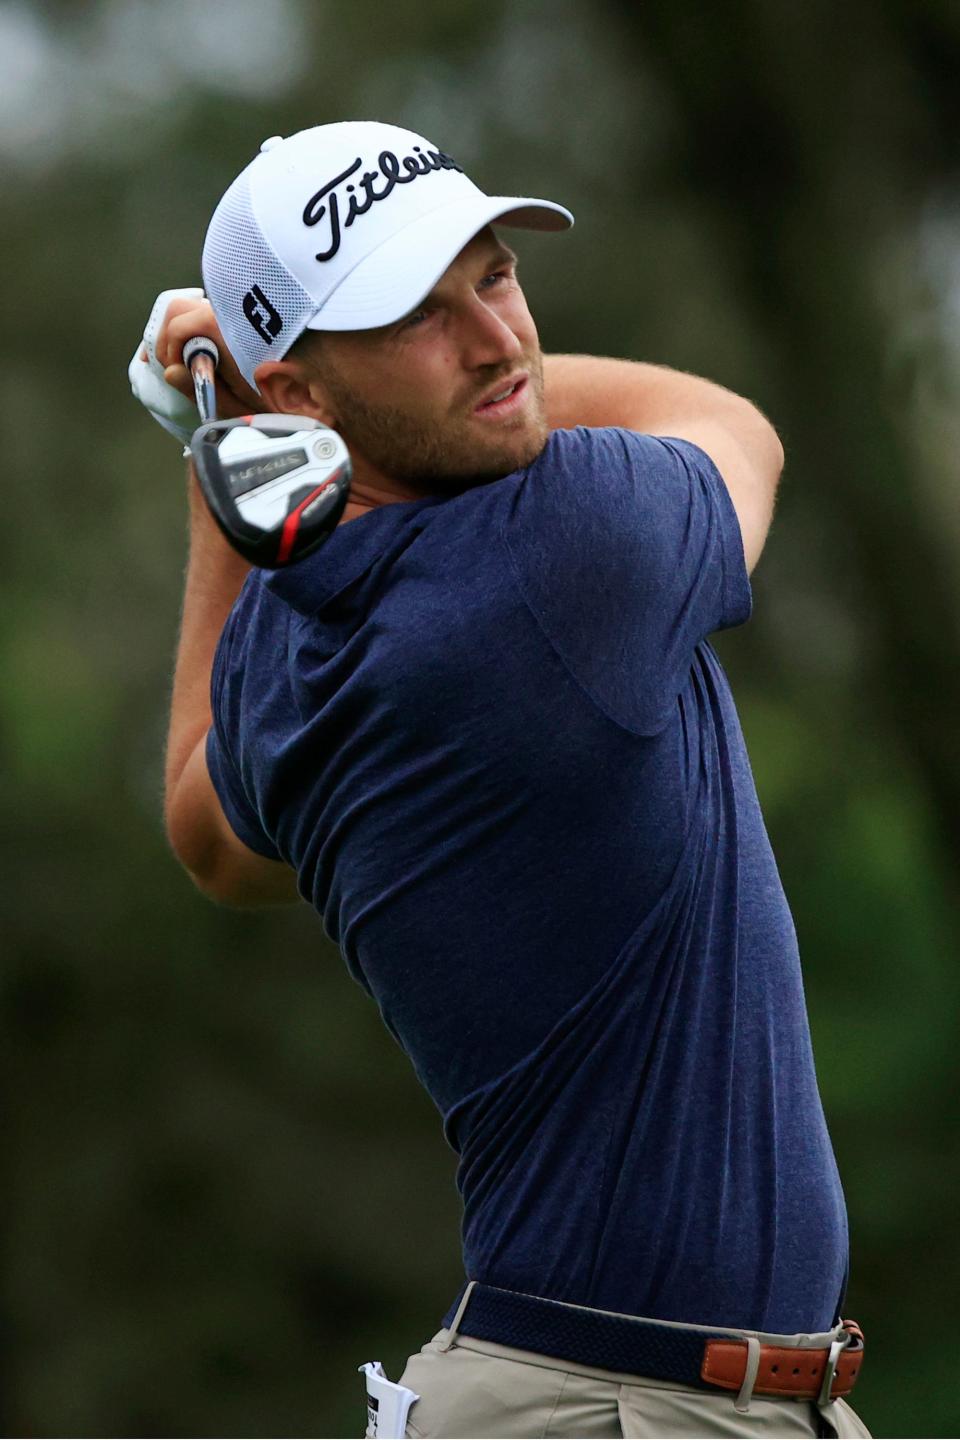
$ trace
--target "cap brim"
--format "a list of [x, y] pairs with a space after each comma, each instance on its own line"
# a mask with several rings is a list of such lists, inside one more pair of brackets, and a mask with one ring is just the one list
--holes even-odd
[[467, 243], [484, 227], [495, 222], [506, 226], [545, 231], [563, 231], [574, 224], [572, 213], [555, 202], [516, 197], [494, 197], [478, 194], [475, 201], [466, 204], [462, 198], [424, 214], [363, 258], [305, 326], [317, 331], [346, 331], [373, 328], [398, 321], [422, 301]]

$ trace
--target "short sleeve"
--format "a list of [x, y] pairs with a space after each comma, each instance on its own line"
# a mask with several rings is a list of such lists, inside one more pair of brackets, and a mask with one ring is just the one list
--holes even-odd
[[216, 650], [211, 680], [211, 700], [213, 723], [206, 738], [206, 761], [210, 778], [229, 824], [240, 840], [255, 853], [270, 859], [281, 859], [279, 852], [265, 832], [256, 809], [246, 792], [240, 770], [231, 753], [231, 746], [237, 744], [239, 717], [230, 710], [236, 707], [238, 688], [232, 641], [236, 623], [235, 614], [227, 622]]
[[714, 631], [743, 623], [751, 613], [751, 595], [738, 519], [725, 484], [711, 459], [693, 443], [621, 430], [581, 428], [554, 432], [518, 488], [503, 532], [523, 596], [551, 645], [582, 688], [616, 722], [641, 734], [655, 734], [661, 729], [689, 676], [696, 646]]

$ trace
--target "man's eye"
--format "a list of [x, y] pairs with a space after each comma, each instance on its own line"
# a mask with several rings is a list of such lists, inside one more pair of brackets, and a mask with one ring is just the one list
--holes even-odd
[[509, 273], [505, 268], [486, 275], [481, 282], [481, 288], [491, 288], [498, 282], [507, 279]]
[[410, 328], [414, 328], [423, 322], [427, 317], [427, 310], [421, 309], [404, 318], [401, 328], [405, 329]]

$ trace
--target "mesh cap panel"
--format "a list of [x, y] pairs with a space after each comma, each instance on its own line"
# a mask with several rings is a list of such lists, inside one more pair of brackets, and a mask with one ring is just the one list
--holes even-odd
[[204, 286], [229, 350], [248, 382], [254, 385], [253, 372], [264, 359], [281, 359], [302, 333], [308, 320], [316, 313], [317, 305], [265, 242], [253, 211], [247, 177], [244, 171], [228, 189], [213, 214], [203, 248], [202, 267]]

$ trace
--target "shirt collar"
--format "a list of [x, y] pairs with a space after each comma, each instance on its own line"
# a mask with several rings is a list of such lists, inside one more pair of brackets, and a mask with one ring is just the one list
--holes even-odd
[[288, 567], [263, 574], [265, 586], [304, 614], [315, 613], [325, 607], [339, 593], [358, 578], [401, 539], [424, 511], [443, 502], [444, 497], [430, 496], [415, 501], [386, 503], [367, 513], [338, 526], [331, 536], [312, 554]]

